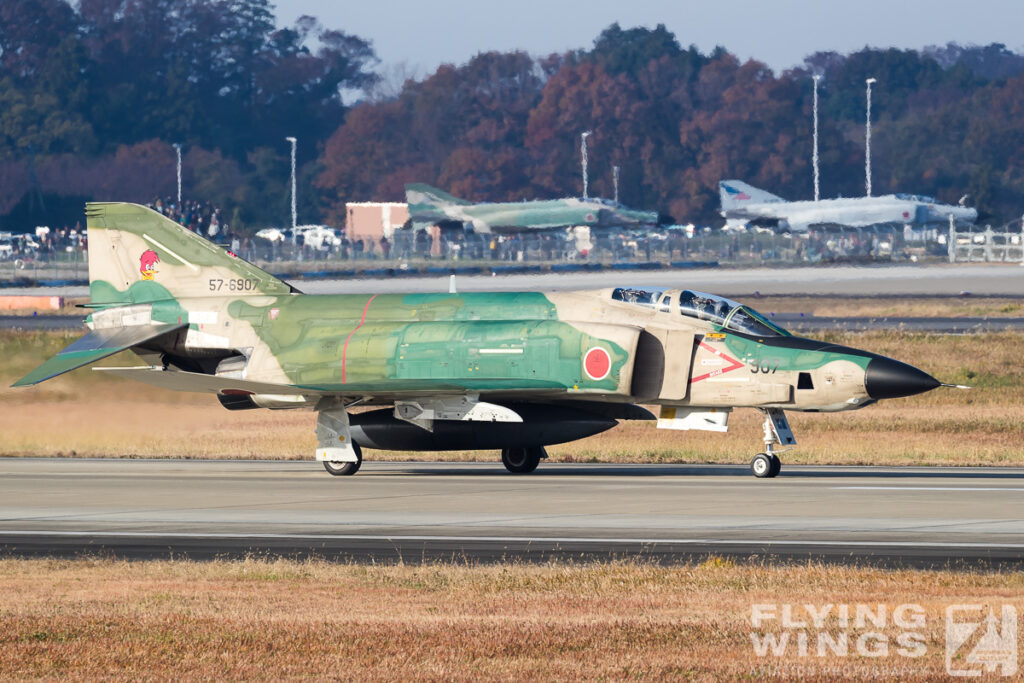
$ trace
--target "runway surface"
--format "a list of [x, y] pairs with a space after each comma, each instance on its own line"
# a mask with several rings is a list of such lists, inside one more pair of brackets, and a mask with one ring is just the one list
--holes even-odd
[[531, 476], [508, 475], [499, 463], [386, 463], [367, 461], [355, 477], [330, 477], [316, 462], [39, 459], [0, 458], [0, 554], [73, 556], [86, 553], [132, 558], [241, 556], [249, 553], [384, 562], [433, 560], [482, 561], [640, 557], [671, 564], [710, 555], [916, 566], [1024, 566], [1024, 468], [909, 468], [785, 466], [777, 480], [755, 480], [744, 466], [544, 464]]
[[[1024, 296], [1024, 268], [1015, 264], [977, 264], [850, 266], [773, 268], [714, 268], [644, 271], [625, 271], [560, 274], [551, 273], [495, 276], [458, 276], [456, 285], [460, 291], [489, 291], [593, 289], [619, 285], [650, 286], [696, 289], [726, 296], [743, 297], [759, 292], [766, 295], [799, 294], [881, 296], [898, 294], [941, 295], [958, 295], [965, 291], [975, 295]], [[449, 276], [428, 277], [293, 281], [298, 288], [307, 293], [357, 293], [448, 292]], [[8, 288], [3, 294], [58, 294], [66, 296], [88, 296], [88, 287], [61, 288]]]

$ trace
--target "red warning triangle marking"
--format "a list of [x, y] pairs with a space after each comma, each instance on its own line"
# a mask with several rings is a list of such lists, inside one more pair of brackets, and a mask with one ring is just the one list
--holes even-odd
[[744, 364], [710, 345], [700, 341], [699, 346], [728, 362], [730, 365], [727, 367], [720, 368], [700, 376], [692, 378], [690, 381], [691, 384], [735, 370], [744, 367]]

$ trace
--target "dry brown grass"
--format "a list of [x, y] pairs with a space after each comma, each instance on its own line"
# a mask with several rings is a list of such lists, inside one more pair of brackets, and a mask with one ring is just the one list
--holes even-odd
[[[847, 678], [863, 679], [899, 666], [904, 672], [885, 678], [933, 680], [944, 677], [944, 608], [956, 602], [1011, 603], [1024, 614], [1024, 574], [886, 570], [821, 566], [782, 567], [746, 565], [714, 558], [701, 564], [670, 568], [631, 563], [531, 566], [353, 566], [314, 561], [252, 560], [240, 562], [0, 560], [0, 678], [232, 679], [313, 677], [352, 680], [487, 680], [642, 679], [728, 680], [773, 678], [772, 671], [797, 679], [798, 667], [818, 667], [803, 679], [828, 679], [824, 667], [865, 667]], [[751, 644], [751, 610], [754, 603], [886, 605], [891, 612], [885, 628], [849, 628], [851, 641], [867, 630], [879, 630], [892, 645], [887, 657], [847, 656], [798, 658], [793, 650], [781, 657], [757, 657]], [[908, 602], [922, 607], [927, 619], [921, 629], [927, 653], [915, 660], [897, 656], [892, 609]], [[825, 628], [834, 636], [843, 629], [833, 616]], [[782, 634], [778, 624], [762, 629]]]
[[800, 296], [763, 296], [759, 297], [741, 297], [745, 303], [764, 313], [799, 313], [828, 317], [1018, 317], [1024, 315], [1024, 298], [961, 296], [957, 297], [836, 297]]
[[[1007, 465], [1024, 465], [1024, 366], [1019, 355], [1024, 335], [1005, 333], [970, 336], [873, 332], [823, 335], [829, 339], [909, 361], [946, 382], [971, 384], [971, 392], [943, 388], [918, 397], [886, 401], [859, 411], [836, 414], [789, 414], [800, 446], [783, 457], [791, 463]], [[225, 411], [212, 396], [163, 391], [82, 369], [31, 389], [0, 389], [0, 455], [65, 455], [118, 457], [259, 458], [309, 458], [315, 446], [313, 414], [305, 411]], [[760, 416], [755, 410], [740, 410], [732, 415], [730, 435], [656, 430], [651, 423], [626, 422], [609, 432], [578, 442], [550, 448], [552, 460], [626, 462], [746, 462], [760, 443]], [[1, 380], [7, 385], [78, 336], [49, 333], [0, 333]], [[486, 451], [436, 454], [369, 451], [368, 459], [398, 459], [493, 460], [497, 455]], [[109, 364], [137, 364], [133, 356], [110, 359]]]

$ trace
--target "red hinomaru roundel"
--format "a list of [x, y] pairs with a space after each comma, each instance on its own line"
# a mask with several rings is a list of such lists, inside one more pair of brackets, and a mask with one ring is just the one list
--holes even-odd
[[593, 347], [586, 352], [583, 362], [583, 367], [584, 371], [589, 378], [593, 380], [598, 381], [605, 379], [611, 371], [611, 360], [607, 351], [600, 347]]

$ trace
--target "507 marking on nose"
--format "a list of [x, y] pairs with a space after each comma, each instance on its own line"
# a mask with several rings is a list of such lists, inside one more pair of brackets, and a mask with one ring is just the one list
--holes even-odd
[[769, 374], [773, 374], [777, 371], [781, 364], [781, 358], [770, 358], [766, 359], [754, 358], [748, 358], [746, 362], [749, 368], [751, 373], [755, 374], [760, 373]]

